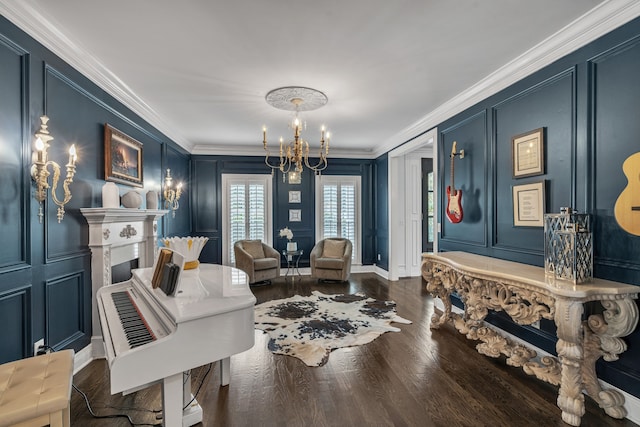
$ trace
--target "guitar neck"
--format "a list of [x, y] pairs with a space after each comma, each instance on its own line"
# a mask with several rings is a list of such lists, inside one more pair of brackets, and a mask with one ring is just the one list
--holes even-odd
[[454, 179], [454, 162], [455, 154], [453, 153], [449, 156], [451, 157], [450, 164], [450, 176], [451, 190], [454, 191], [455, 191]]

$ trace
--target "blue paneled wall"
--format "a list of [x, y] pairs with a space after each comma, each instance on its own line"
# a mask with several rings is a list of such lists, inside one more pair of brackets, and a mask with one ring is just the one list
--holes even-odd
[[[640, 236], [629, 234], [619, 227], [614, 216], [614, 203], [628, 182], [621, 168], [624, 160], [640, 149], [640, 18], [639, 18], [481, 102], [439, 125], [440, 207], [439, 217], [442, 226], [439, 242], [440, 250], [461, 250], [541, 266], [543, 262], [543, 230], [539, 227], [515, 227], [513, 219], [512, 187], [516, 185], [544, 182], [546, 213], [558, 213], [561, 207], [568, 206], [594, 215], [594, 264], [596, 277], [640, 285]], [[511, 137], [539, 128], [544, 128], [544, 173], [537, 176], [513, 178]], [[602, 363], [598, 367], [600, 377], [640, 398], [640, 372], [637, 361], [640, 356], [640, 332], [636, 331], [626, 339], [630, 347], [616, 363]], [[449, 153], [454, 140], [466, 156], [455, 163], [455, 183], [463, 192], [464, 221], [457, 225], [444, 220], [445, 191], [450, 171]], [[552, 322], [543, 322], [540, 330], [518, 327], [504, 316], [494, 315], [490, 321], [554, 353], [556, 336]]]
[[[193, 234], [210, 237], [201, 255], [202, 262], [222, 263], [222, 174], [270, 174], [270, 170], [264, 163], [264, 157], [228, 156], [209, 156], [199, 155], [192, 158], [193, 193]], [[286, 249], [286, 240], [278, 236], [279, 230], [286, 226], [292, 230], [299, 249], [305, 250], [299, 266], [309, 267], [309, 254], [315, 243], [315, 175], [305, 167], [300, 184], [292, 184], [283, 181], [279, 170], [273, 177], [273, 225], [274, 247], [279, 250]], [[369, 160], [346, 159], [330, 158], [328, 167], [322, 174], [327, 175], [356, 175], [361, 177], [362, 207], [363, 264], [373, 264], [375, 255], [375, 203], [373, 186], [375, 161]], [[289, 190], [301, 191], [301, 204], [289, 204], [288, 195]], [[302, 214], [300, 222], [289, 222], [289, 209], [300, 209]]]
[[[101, 191], [104, 180], [104, 124], [108, 123], [128, 135], [143, 143], [143, 173], [145, 185], [143, 189], [119, 185], [121, 194], [131, 190], [141, 191], [160, 190], [164, 170], [170, 167], [178, 179], [188, 181], [190, 156], [178, 146], [5, 19], [0, 17], [0, 156], [0, 232], [4, 243], [0, 247], [0, 324], [5, 325], [0, 334], [0, 363], [33, 355], [33, 343], [42, 337], [53, 349], [70, 348], [80, 350], [89, 343], [91, 332], [91, 274], [87, 224], [79, 208], [102, 206]], [[38, 203], [33, 199], [34, 187], [29, 174], [34, 137], [43, 114], [50, 116], [49, 129], [54, 138], [51, 144], [50, 157], [62, 165], [62, 180], [65, 174], [64, 166], [68, 158], [67, 149], [72, 143], [76, 144], [78, 156], [76, 176], [70, 187], [72, 195], [63, 222], [57, 223], [56, 208], [49, 195], [44, 204], [44, 218], [41, 224], [38, 219]], [[190, 230], [190, 202], [187, 194], [175, 218], [166, 219], [160, 224], [163, 234], [188, 234]], [[62, 197], [61, 184], [57, 194]]]

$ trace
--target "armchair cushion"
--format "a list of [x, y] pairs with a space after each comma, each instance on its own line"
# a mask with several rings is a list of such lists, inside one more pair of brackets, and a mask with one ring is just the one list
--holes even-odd
[[[344, 257], [345, 251], [345, 246], [346, 242], [343, 240], [330, 240], [328, 239], [324, 241], [323, 251], [321, 257], [322, 258], [329, 258], [340, 259]], [[336, 268], [343, 268], [341, 266]]]
[[256, 271], [260, 271], [270, 269], [274, 269], [278, 267], [278, 262], [279, 260], [272, 258], [259, 258], [253, 260], [254, 266], [254, 270]]
[[262, 243], [260, 240], [248, 240], [243, 242], [243, 249], [250, 254], [252, 258], [256, 259], [260, 259], [265, 258], [265, 255]]
[[326, 269], [341, 270], [344, 268], [345, 264], [343, 259], [331, 258], [326, 258], [317, 258], [315, 261], [315, 267], [319, 269]]

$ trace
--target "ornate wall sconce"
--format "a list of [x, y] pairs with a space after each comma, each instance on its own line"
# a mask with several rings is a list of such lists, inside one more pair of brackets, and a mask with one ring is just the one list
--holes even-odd
[[164, 192], [165, 206], [166, 209], [172, 209], [172, 217], [175, 217], [175, 212], [179, 207], [179, 200], [181, 196], [183, 184], [180, 181], [174, 189], [173, 183], [173, 179], [171, 176], [170, 169], [167, 169], [165, 180]]
[[[39, 204], [39, 211], [38, 213], [40, 224], [43, 220], [43, 203], [46, 198], [47, 190], [51, 188], [51, 193], [54, 203], [58, 206], [57, 215], [59, 224], [64, 217], [65, 212], [64, 207], [70, 200], [72, 196], [69, 189], [69, 185], [73, 182], [73, 178], [75, 174], [76, 168], [75, 164], [77, 159], [75, 144], [70, 147], [69, 152], [69, 161], [66, 166], [66, 177], [63, 183], [64, 198], [60, 201], [56, 194], [57, 187], [60, 176], [60, 166], [55, 162], [48, 159], [48, 149], [50, 146], [49, 142], [54, 139], [49, 133], [47, 123], [50, 119], [45, 115], [41, 117], [41, 126], [39, 130], [35, 135], [35, 159], [31, 169], [31, 174], [37, 186], [35, 197]], [[53, 170], [53, 175], [52, 184], [50, 185], [48, 179], [50, 173], [48, 169], [50, 165]]]

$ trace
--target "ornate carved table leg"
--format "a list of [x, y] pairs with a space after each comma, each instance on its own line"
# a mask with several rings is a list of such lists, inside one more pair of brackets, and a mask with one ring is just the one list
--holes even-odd
[[605, 309], [604, 313], [590, 316], [585, 327], [585, 360], [583, 370], [583, 376], [584, 386], [587, 392], [610, 417], [622, 419], [626, 417], [627, 412], [623, 405], [625, 400], [623, 395], [615, 390], [603, 390], [598, 381], [595, 369], [596, 362], [601, 356], [607, 361], [618, 360], [618, 355], [627, 350], [626, 343], [620, 338], [628, 335], [636, 328], [638, 321], [638, 308], [634, 300], [630, 298], [625, 298], [620, 300], [606, 300], [601, 302]]
[[450, 299], [451, 289], [453, 285], [451, 278], [442, 268], [429, 261], [423, 261], [421, 268], [423, 277], [427, 283], [426, 288], [429, 293], [435, 297], [440, 298], [444, 305], [444, 312], [440, 315], [434, 311], [431, 321], [431, 329], [437, 329], [451, 318], [452, 306]]
[[558, 406], [562, 411], [562, 420], [568, 424], [575, 426], [579, 426], [585, 411], [584, 404], [584, 397], [582, 393], [583, 338], [582, 322], [581, 318], [584, 310], [582, 302], [563, 298], [556, 298], [555, 319], [558, 338], [556, 349], [561, 362], [561, 380], [559, 394], [557, 401]]

